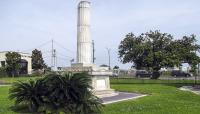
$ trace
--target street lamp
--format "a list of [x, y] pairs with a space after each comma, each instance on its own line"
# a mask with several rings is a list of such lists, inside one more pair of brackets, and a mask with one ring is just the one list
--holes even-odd
[[[197, 85], [197, 76], [199, 76], [199, 62], [195, 67], [195, 85]], [[195, 53], [198, 57], [197, 52], [197, 51], [195, 51]], [[196, 70], [196, 68], [197, 68], [197, 69]]]
[[109, 70], [111, 70], [110, 61], [110, 50], [112, 49], [106, 48], [108, 52], [108, 57], [109, 63], [108, 61], [109, 65]]

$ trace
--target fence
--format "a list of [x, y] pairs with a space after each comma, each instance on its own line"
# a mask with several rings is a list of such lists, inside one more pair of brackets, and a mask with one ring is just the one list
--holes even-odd
[[179, 78], [173, 77], [167, 76], [169, 77], [160, 77], [159, 79], [155, 80], [154, 80], [147, 78], [136, 78], [132, 76], [127, 76], [123, 77], [122, 76], [118, 77], [111, 77], [111, 79], [110, 79], [112, 84], [182, 84], [187, 85], [187, 84], [189, 85], [200, 84], [200, 76], [187, 77], [183, 77]]

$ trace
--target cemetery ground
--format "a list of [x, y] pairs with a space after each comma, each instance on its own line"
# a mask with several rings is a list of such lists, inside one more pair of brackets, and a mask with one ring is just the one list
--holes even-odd
[[[111, 79], [111, 87], [117, 91], [130, 92], [138, 93], [147, 94], [147, 96], [138, 99], [125, 101], [106, 105], [103, 109], [103, 114], [198, 114], [200, 111], [200, 96], [195, 94], [191, 92], [183, 91], [179, 90], [179, 87], [186, 84], [189, 85], [193, 84], [193, 80], [156, 80], [122, 79]], [[3, 86], [1, 87], [0, 88], [0, 114], [16, 114], [10, 108], [14, 103], [14, 102], [8, 99], [9, 86]], [[18, 78], [0, 78], [0, 81], [3, 82], [12, 83], [18, 80], [24, 81], [30, 79], [30, 77], [20, 77]], [[35, 79], [39, 77], [31, 77], [31, 79]]]

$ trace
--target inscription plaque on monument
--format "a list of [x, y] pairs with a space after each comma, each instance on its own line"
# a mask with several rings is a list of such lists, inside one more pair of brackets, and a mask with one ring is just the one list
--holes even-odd
[[106, 83], [105, 79], [97, 79], [97, 90], [105, 90], [106, 88]]

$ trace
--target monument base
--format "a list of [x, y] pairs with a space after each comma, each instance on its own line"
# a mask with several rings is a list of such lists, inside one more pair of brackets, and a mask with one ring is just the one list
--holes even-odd
[[113, 75], [112, 74], [112, 72], [108, 70], [108, 68], [103, 67], [99, 67], [93, 64], [87, 65], [82, 64], [78, 63], [76, 64], [72, 64], [70, 68], [69, 66], [66, 70], [66, 71], [75, 72], [88, 72], [89, 76], [90, 74], [92, 78], [92, 82], [93, 92], [96, 96], [101, 97], [105, 97], [114, 96], [118, 94], [114, 91], [114, 90], [110, 88], [110, 81], [109, 76]]
[[103, 71], [92, 71], [90, 75], [92, 76], [92, 83], [93, 91], [95, 95], [101, 98], [102, 97], [108, 97], [117, 95], [117, 94], [114, 90], [110, 88], [110, 82], [109, 77], [112, 73], [113, 72]]
[[110, 97], [118, 95], [117, 91], [116, 93], [114, 89], [109, 89], [107, 90], [94, 90], [94, 95], [95, 95], [100, 98], [106, 97]]

